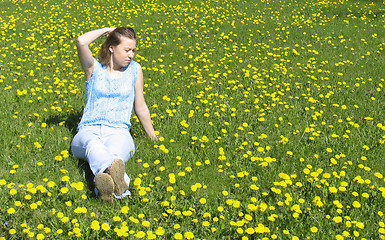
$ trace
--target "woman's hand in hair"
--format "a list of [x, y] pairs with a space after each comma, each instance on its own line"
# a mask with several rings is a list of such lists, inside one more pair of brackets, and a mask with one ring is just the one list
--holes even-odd
[[117, 28], [104, 28], [105, 32], [103, 35], [103, 36], [108, 37], [109, 34]]

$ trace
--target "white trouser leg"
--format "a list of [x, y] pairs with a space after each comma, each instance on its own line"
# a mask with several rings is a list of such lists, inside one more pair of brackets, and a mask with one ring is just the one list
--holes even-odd
[[[102, 125], [96, 125], [94, 126], [89, 126], [81, 128], [74, 138], [72, 144], [72, 151], [75, 157], [86, 160], [89, 164], [91, 169], [94, 174], [105, 171], [112, 163], [116, 159], [120, 159], [124, 162], [131, 158], [135, 151], [135, 146], [129, 130], [121, 128], [115, 128]], [[124, 178], [129, 186], [130, 179], [125, 172]], [[129, 191], [117, 197], [119, 198], [130, 195]]]

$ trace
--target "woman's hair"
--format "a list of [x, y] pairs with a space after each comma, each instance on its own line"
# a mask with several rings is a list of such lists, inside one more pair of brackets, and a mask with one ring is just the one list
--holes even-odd
[[99, 60], [101, 64], [106, 65], [110, 64], [111, 54], [110, 50], [108, 49], [112, 46], [116, 46], [120, 44], [121, 42], [121, 37], [126, 37], [130, 39], [136, 40], [136, 36], [135, 32], [133, 28], [127, 27], [119, 27], [115, 29], [110, 33], [109, 33], [107, 38], [103, 44], [102, 45], [100, 50], [99, 51]]

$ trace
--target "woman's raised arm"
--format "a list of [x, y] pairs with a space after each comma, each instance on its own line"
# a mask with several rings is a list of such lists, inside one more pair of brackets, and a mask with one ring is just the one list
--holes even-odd
[[78, 54], [81, 65], [86, 75], [86, 81], [90, 80], [94, 65], [94, 58], [90, 49], [89, 50], [89, 45], [101, 36], [106, 35], [115, 29], [113, 28], [103, 28], [101, 29], [93, 30], [85, 33], [78, 37], [76, 40]]

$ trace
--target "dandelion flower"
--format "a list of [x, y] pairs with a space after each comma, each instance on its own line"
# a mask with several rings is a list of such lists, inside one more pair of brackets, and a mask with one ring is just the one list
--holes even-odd
[[107, 223], [103, 223], [101, 226], [101, 228], [105, 231], [109, 231], [110, 229], [110, 225]]
[[135, 236], [135, 237], [140, 239], [145, 237], [146, 235], [146, 233], [142, 231], [140, 231], [136, 233]]
[[188, 239], [193, 239], [194, 238], [194, 234], [191, 232], [185, 232], [184, 235], [185, 238]]
[[10, 207], [7, 211], [8, 214], [14, 214], [15, 213], [15, 209], [11, 207], [11, 209]]
[[358, 201], [354, 201], [352, 205], [354, 206], [352, 207], [359, 208], [361, 207], [361, 205]]
[[342, 221], [342, 217], [338, 216], [337, 216], [333, 218], [334, 222], [339, 223], [343, 222]]
[[165, 231], [164, 231], [163, 227], [158, 227], [158, 228], [155, 232], [155, 234], [160, 236], [164, 235]]
[[180, 233], [175, 233], [174, 235], [174, 239], [179, 240], [183, 239], [183, 235]]

